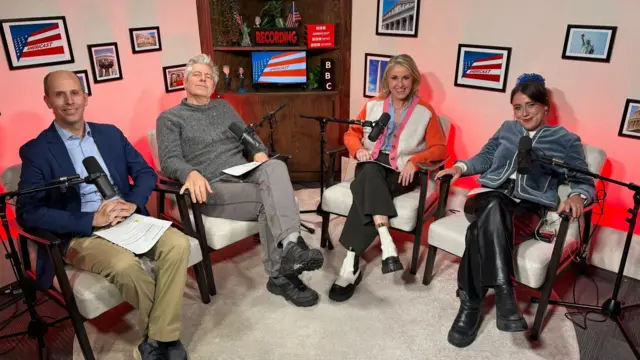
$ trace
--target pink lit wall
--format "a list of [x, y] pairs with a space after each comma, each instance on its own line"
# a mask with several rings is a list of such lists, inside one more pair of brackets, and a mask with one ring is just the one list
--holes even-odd
[[[171, 0], [121, 0], [99, 1], [54, 0], [48, 1], [23, 0], [19, 1], [3, 1], [0, 5], [0, 18], [17, 18], [65, 15], [76, 63], [55, 66], [9, 71], [3, 47], [0, 52], [0, 170], [19, 162], [18, 150], [21, 145], [49, 126], [53, 118], [51, 113], [43, 101], [42, 78], [50, 71], [59, 69], [74, 70], [87, 69], [92, 78], [87, 44], [117, 42], [124, 80], [95, 84], [91, 81], [92, 94], [84, 117], [89, 121], [114, 124], [120, 128], [132, 143], [152, 165], [152, 160], [146, 137], [147, 132], [155, 127], [156, 119], [160, 112], [178, 103], [184, 95], [183, 92], [165, 93], [163, 82], [162, 67], [185, 63], [191, 56], [200, 52], [196, 6], [195, 1]], [[159, 25], [163, 51], [137, 54], [132, 53], [129, 37], [129, 28]]]

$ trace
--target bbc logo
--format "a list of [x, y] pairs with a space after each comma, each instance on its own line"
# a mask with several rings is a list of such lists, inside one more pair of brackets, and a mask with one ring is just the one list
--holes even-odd
[[322, 79], [322, 86], [324, 91], [331, 91], [336, 89], [335, 78], [335, 61], [332, 59], [321, 59]]

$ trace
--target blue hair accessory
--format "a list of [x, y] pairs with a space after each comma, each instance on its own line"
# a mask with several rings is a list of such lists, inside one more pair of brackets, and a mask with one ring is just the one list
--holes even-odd
[[545, 80], [541, 75], [533, 73], [525, 73], [520, 76], [519, 76], [517, 80], [517, 84], [518, 84], [525, 82], [536, 82], [544, 84]]

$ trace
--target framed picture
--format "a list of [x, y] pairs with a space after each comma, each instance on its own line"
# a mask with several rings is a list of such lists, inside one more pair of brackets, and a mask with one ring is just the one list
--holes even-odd
[[119, 80], [123, 79], [117, 43], [113, 42], [111, 43], [91, 44], [87, 46], [93, 75], [94, 83], [98, 83]]
[[419, 16], [420, 0], [377, 0], [376, 35], [387, 36], [418, 37], [418, 32]]
[[129, 29], [132, 52], [134, 53], [161, 51], [162, 49], [159, 27], [155, 26], [156, 27], [151, 27], [131, 28]]
[[0, 32], [8, 64], [10, 70], [73, 63], [74, 58], [65, 16], [48, 17], [13, 19], [0, 20]]
[[388, 63], [392, 56], [379, 54], [365, 53], [364, 80], [363, 96], [371, 98], [377, 96], [381, 90], [384, 73]]
[[502, 92], [506, 92], [506, 86], [510, 61], [511, 47], [482, 46], [480, 45], [459, 44], [458, 49], [454, 86], [456, 86]]
[[78, 71], [73, 71], [79, 78], [81, 82], [83, 88], [89, 97], [90, 96], [92, 95], [91, 90], [88, 72], [87, 70], [76, 70]]
[[618, 135], [622, 137], [626, 137], [640, 139], [640, 100], [632, 99], [627, 99], [622, 117]]
[[613, 26], [603, 26], [573, 25], [569, 24], [567, 28], [562, 56], [563, 59], [569, 59], [600, 62], [609, 62], [613, 48], [617, 27]]
[[184, 73], [186, 68], [186, 64], [181, 64], [177, 65], [167, 66], [163, 67], [163, 75], [164, 79], [165, 91], [168, 93], [183, 90], [184, 88]]

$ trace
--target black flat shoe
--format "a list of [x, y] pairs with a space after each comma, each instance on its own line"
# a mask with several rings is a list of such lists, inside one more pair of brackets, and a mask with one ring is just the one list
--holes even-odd
[[393, 272], [402, 270], [404, 269], [402, 264], [398, 256], [390, 256], [382, 260], [382, 273], [385, 274]]
[[496, 297], [496, 325], [499, 330], [507, 332], [519, 332], [526, 331], [528, 327], [527, 323], [522, 314], [517, 301], [514, 288], [510, 286], [497, 286], [494, 288]]

